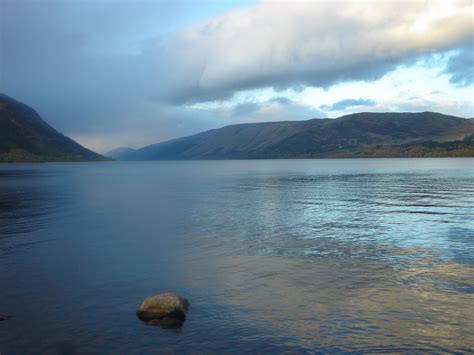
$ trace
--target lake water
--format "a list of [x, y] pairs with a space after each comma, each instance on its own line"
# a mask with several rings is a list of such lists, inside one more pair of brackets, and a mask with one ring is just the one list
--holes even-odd
[[[51, 353], [242, 352], [288, 351], [293, 352], [385, 352], [444, 351], [473, 352], [474, 346], [474, 159], [289, 160], [27, 164], [0, 165], [0, 313], [15, 316], [0, 323], [0, 354]], [[163, 329], [143, 324], [134, 315], [143, 298], [164, 291], [174, 291], [188, 298], [192, 306], [182, 329]]]

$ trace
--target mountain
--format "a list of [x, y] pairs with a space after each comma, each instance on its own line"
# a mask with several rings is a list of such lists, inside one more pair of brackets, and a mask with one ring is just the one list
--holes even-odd
[[116, 160], [128, 160], [133, 154], [136, 150], [132, 148], [126, 147], [120, 147], [106, 153], [105, 156], [109, 157]]
[[107, 160], [102, 156], [85, 148], [71, 139], [61, 134], [49, 125], [30, 107], [3, 94], [0, 94], [0, 162], [34, 162], [57, 161], [96, 161]]
[[306, 121], [290, 121], [231, 125], [190, 136], [144, 147], [126, 155], [126, 160], [175, 160], [198, 159], [250, 159], [273, 158], [320, 158], [353, 157], [385, 157], [474, 156], [474, 119], [468, 119], [431, 112], [420, 113], [359, 113], [348, 115], [335, 119], [313, 119]]

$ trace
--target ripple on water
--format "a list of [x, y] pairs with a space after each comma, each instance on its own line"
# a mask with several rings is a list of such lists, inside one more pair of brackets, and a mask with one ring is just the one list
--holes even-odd
[[[474, 308], [474, 171], [467, 164], [473, 160], [386, 160], [215, 162], [175, 162], [43, 165], [29, 171], [0, 173], [0, 254], [0, 270], [0, 298], [4, 312], [16, 316], [0, 326], [0, 352], [27, 352], [31, 349], [47, 352], [230, 352], [470, 352], [474, 347], [472, 315]], [[170, 290], [185, 295], [192, 305], [183, 329], [168, 332], [141, 324], [135, 317], [136, 308], [147, 295]], [[26, 258], [20, 243], [35, 243], [52, 237], [52, 242], [29, 246]]]

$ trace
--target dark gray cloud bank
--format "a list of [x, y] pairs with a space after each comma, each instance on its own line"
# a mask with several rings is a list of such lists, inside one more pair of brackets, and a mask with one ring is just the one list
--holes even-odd
[[458, 86], [468, 86], [474, 84], [474, 36], [469, 38], [465, 45], [459, 49], [458, 53], [450, 58], [447, 64], [445, 72], [451, 75], [450, 82]]
[[[411, 2], [401, 6], [396, 2], [302, 2], [288, 3], [268, 1], [238, 9], [212, 1], [70, 1], [0, 0], [0, 91], [24, 101], [34, 107], [52, 124], [60, 130], [100, 149], [110, 148], [114, 145], [141, 145], [241, 121], [300, 119], [326, 116], [325, 112], [375, 104], [369, 99], [349, 99], [334, 103], [315, 103], [321, 110], [315, 110], [282, 97], [264, 102], [251, 101], [237, 104], [232, 110], [207, 110], [188, 107], [192, 104], [232, 98], [235, 93], [245, 90], [271, 87], [278, 91], [290, 88], [300, 89], [309, 86], [328, 88], [332, 85], [353, 80], [375, 80], [402, 64], [407, 64], [425, 56], [458, 49], [458, 53], [451, 57], [445, 69], [454, 85], [467, 86], [473, 84], [473, 60], [471, 2], [457, 1], [448, 14], [440, 2]], [[202, 20], [203, 15], [224, 13]]]

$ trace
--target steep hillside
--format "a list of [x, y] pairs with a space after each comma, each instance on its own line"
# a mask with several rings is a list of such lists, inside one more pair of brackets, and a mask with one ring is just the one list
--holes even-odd
[[92, 161], [105, 160], [105, 158], [94, 152], [85, 148], [71, 139], [61, 134], [49, 125], [30, 107], [5, 95], [0, 94], [0, 162], [32, 162], [55, 161]]

